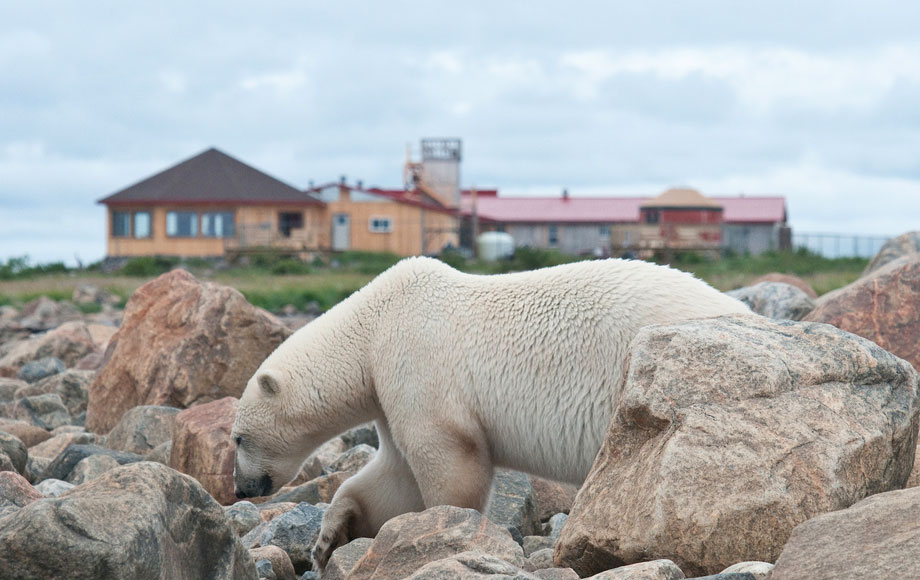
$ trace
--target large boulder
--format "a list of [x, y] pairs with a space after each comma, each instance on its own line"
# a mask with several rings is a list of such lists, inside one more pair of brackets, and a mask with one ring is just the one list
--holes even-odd
[[863, 272], [863, 277], [900, 258], [920, 253], [920, 231], [915, 231], [906, 233], [890, 239], [881, 247], [879, 251], [871, 260]]
[[863, 580], [869, 578], [920, 578], [920, 517], [920, 487], [873, 495], [847, 509], [818, 516], [796, 527], [772, 571], [771, 580]]
[[743, 560], [775, 561], [794, 526], [818, 514], [842, 509], [871, 494], [903, 487], [912, 466], [918, 426], [918, 375], [910, 364], [864, 339], [823, 324], [772, 321], [763, 317], [741, 316], [692, 321], [670, 326], [649, 326], [640, 331], [631, 346], [627, 370], [604, 443], [556, 545], [556, 565], [570, 566], [583, 576], [641, 560], [669, 558], [688, 574], [714, 573]]
[[233, 482], [234, 446], [229, 437], [234, 421], [238, 400], [232, 397], [227, 397], [219, 400], [187, 409], [175, 416], [175, 428], [169, 463], [172, 468], [192, 476], [219, 502], [226, 505], [236, 502]]
[[472, 550], [479, 551], [521, 568], [525, 563], [522, 548], [511, 537], [506, 529], [490, 522], [476, 511], [449, 506], [437, 506], [418, 513], [407, 513], [389, 520], [380, 530], [367, 553], [354, 567], [348, 576], [348, 580], [381, 580], [406, 578], [427, 564]]
[[228, 523], [221, 508], [193, 479], [156, 463], [144, 462], [115, 469], [90, 482], [75, 488], [61, 497], [40, 499], [19, 510], [14, 517], [0, 518], [0, 569], [5, 577], [28, 579], [67, 578], [72, 580], [93, 579], [158, 580], [164, 578], [183, 580], [220, 578], [253, 580], [257, 578], [253, 562]]
[[780, 282], [760, 282], [760, 283], [727, 292], [727, 294], [745, 303], [755, 312], [769, 318], [784, 320], [800, 320], [815, 308], [815, 301], [802, 290], [789, 284]]
[[920, 254], [914, 254], [891, 262], [847, 286], [825, 295], [818, 301], [817, 307], [804, 320], [827, 323], [868, 339], [920, 368]]
[[161, 405], [184, 408], [230, 396], [239, 397], [254, 370], [291, 332], [273, 315], [248, 303], [239, 291], [213, 283], [202, 283], [183, 270], [173, 270], [140, 287], [129, 300], [121, 327], [111, 340], [105, 354], [105, 363], [90, 388], [86, 427], [93, 432], [108, 432], [127, 410], [139, 405]]
[[0, 376], [14, 376], [25, 363], [45, 357], [55, 357], [61, 360], [67, 367], [71, 367], [87, 355], [98, 351], [97, 347], [86, 324], [81, 321], [72, 321], [64, 324], [48, 332], [14, 343], [0, 359]]

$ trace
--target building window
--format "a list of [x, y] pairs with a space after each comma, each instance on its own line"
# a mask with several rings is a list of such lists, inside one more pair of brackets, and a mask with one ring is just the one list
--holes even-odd
[[198, 233], [198, 214], [195, 212], [179, 211], [169, 211], [166, 217], [166, 232], [168, 237], [197, 237]]
[[292, 230], [299, 229], [303, 229], [304, 225], [304, 217], [302, 212], [279, 212], [279, 231], [283, 237], [287, 238], [291, 237]]
[[373, 233], [390, 233], [392, 230], [392, 220], [388, 217], [372, 217], [369, 218], [369, 230]]
[[234, 216], [233, 212], [206, 212], [202, 214], [201, 223], [202, 235], [206, 237], [229, 238], [235, 236], [235, 229]]
[[116, 211], [112, 213], [112, 237], [130, 237], [131, 216], [131, 212], [120, 212]]
[[609, 225], [599, 226], [599, 234], [600, 238], [605, 240], [609, 240], [611, 235], [611, 228]]
[[151, 222], [151, 215], [149, 211], [138, 211], [133, 214], [133, 236], [136, 238], [148, 238], [152, 237]]
[[660, 215], [659, 210], [647, 210], [646, 213], [646, 220], [645, 220], [647, 224], [655, 224], [659, 223]]
[[548, 243], [550, 246], [554, 246], [558, 244], [558, 226], [554, 225], [550, 225], [548, 228]]

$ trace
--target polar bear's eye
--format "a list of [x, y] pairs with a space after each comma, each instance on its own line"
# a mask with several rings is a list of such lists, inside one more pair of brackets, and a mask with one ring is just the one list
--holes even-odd
[[238, 446], [239, 447], [242, 443], [242, 437], [240, 436], [236, 436], [234, 439], [236, 446]]

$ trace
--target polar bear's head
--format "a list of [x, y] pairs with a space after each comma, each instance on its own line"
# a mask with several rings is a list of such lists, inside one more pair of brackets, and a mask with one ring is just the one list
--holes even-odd
[[302, 427], [296, 424], [291, 415], [292, 406], [290, 382], [284, 371], [268, 368], [260, 368], [250, 380], [240, 400], [231, 437], [236, 445], [234, 472], [235, 493], [238, 498], [263, 496], [273, 494], [283, 485], [295, 477], [308, 452], [312, 447], [311, 442], [303, 441]]

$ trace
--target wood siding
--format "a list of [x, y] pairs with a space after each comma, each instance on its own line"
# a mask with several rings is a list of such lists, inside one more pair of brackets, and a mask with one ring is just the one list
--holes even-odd
[[[304, 229], [292, 230], [290, 238], [284, 238], [286, 244], [316, 249], [322, 232], [324, 208], [313, 206], [306, 207], [302, 206], [247, 206], [232, 208], [210, 206], [154, 207], [145, 206], [109, 208], [107, 214], [107, 256], [114, 257], [152, 256], [156, 255], [190, 257], [212, 257], [224, 255], [226, 247], [254, 246], [283, 238], [278, 231], [278, 212], [302, 212], [304, 216]], [[147, 238], [123, 237], [113, 237], [112, 220], [115, 211], [124, 212], [149, 211], [151, 215], [151, 236]], [[236, 235], [231, 238], [204, 237], [201, 233], [200, 217], [203, 212], [233, 212]], [[167, 236], [167, 213], [171, 211], [197, 212], [199, 221], [197, 235], [191, 237]]]
[[[341, 192], [338, 201], [329, 202], [326, 211], [326, 229], [323, 247], [331, 247], [333, 216], [340, 213], [348, 214], [350, 218], [349, 250], [390, 252], [403, 256], [437, 254], [448, 244], [457, 247], [459, 242], [458, 221], [454, 215], [384, 199], [377, 201], [352, 201], [348, 192]], [[388, 218], [392, 227], [389, 232], [372, 232], [370, 225], [373, 218]]]

